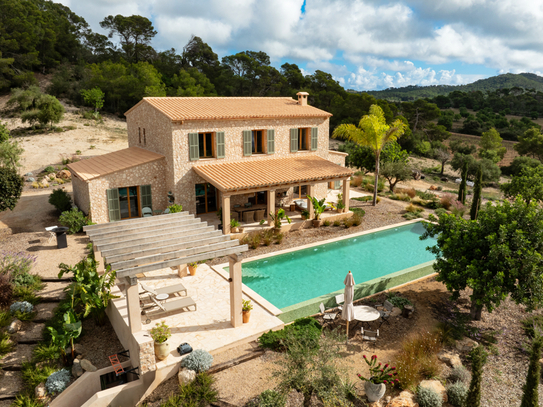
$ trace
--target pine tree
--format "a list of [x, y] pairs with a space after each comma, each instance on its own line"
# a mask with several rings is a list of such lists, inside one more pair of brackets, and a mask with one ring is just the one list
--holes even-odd
[[471, 220], [476, 220], [481, 206], [482, 198], [482, 170], [480, 165], [477, 171], [477, 176], [475, 182], [474, 188], [474, 192], [472, 204], [470, 211], [470, 216]]
[[467, 183], [468, 167], [468, 163], [466, 159], [463, 166], [461, 175], [462, 179], [460, 184], [458, 196], [458, 201], [465, 205], [465, 201], [467, 193]]
[[538, 394], [538, 389], [540, 374], [540, 365], [539, 360], [541, 357], [541, 351], [543, 347], [543, 337], [537, 332], [535, 332], [535, 336], [532, 341], [531, 348], [530, 362], [525, 385], [523, 389], [524, 391], [521, 403], [521, 407], [539, 407]]
[[487, 360], [487, 355], [488, 355], [483, 346], [478, 346], [472, 350], [467, 358], [471, 361], [472, 376], [465, 404], [466, 406], [475, 407], [480, 407], [482, 376], [483, 371], [483, 367]]

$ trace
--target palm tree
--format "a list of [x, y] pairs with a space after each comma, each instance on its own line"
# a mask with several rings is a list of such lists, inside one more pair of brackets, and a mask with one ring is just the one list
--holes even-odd
[[375, 169], [375, 176], [373, 202], [373, 206], [376, 206], [379, 172], [379, 164], [380, 154], [384, 146], [389, 142], [394, 141], [405, 133], [406, 124], [399, 119], [395, 120], [391, 125], [387, 125], [383, 111], [379, 105], [371, 105], [369, 115], [363, 116], [359, 123], [358, 127], [352, 124], [340, 124], [333, 132], [332, 138], [341, 138], [349, 140], [363, 146], [368, 146], [373, 149], [376, 156]]

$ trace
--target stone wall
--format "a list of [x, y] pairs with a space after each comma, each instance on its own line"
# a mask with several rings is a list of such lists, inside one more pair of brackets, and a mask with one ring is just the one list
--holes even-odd
[[89, 187], [88, 183], [80, 179], [75, 176], [72, 176], [72, 180], [73, 194], [74, 204], [83, 212], [87, 215], [89, 214], [89, 210], [91, 206], [89, 191]]
[[[88, 181], [88, 192], [92, 203], [91, 210], [91, 220], [96, 223], [104, 223], [109, 222], [109, 216], [106, 189], [146, 185], [151, 185], [152, 204], [153, 210], [164, 210], [167, 206], [167, 195], [166, 182], [164, 178], [165, 166], [164, 158], [150, 163], [144, 164]], [[141, 209], [141, 201], [139, 204]]]
[[153, 340], [148, 336], [146, 331], [139, 331], [141, 332], [134, 333], [134, 337], [139, 346], [139, 360], [140, 374], [144, 375], [148, 372], [155, 371], [156, 369], [156, 363]]

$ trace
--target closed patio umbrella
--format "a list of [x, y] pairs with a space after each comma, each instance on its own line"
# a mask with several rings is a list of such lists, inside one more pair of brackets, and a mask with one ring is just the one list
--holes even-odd
[[345, 286], [344, 297], [344, 303], [341, 315], [342, 319], [347, 320], [347, 327], [346, 331], [347, 335], [347, 342], [348, 340], [349, 326], [349, 322], [354, 319], [353, 299], [354, 295], [354, 289], [355, 281], [350, 270], [344, 281]]

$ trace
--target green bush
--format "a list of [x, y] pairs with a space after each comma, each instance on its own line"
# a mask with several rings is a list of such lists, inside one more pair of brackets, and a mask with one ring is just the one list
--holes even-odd
[[402, 309], [407, 305], [412, 305], [411, 301], [408, 299], [397, 294], [393, 292], [392, 292], [388, 294], [388, 301], [392, 303], [395, 307]]
[[214, 378], [206, 373], [199, 373], [193, 382], [179, 386], [179, 394], [171, 396], [166, 402], [161, 404], [160, 407], [176, 407], [180, 406], [189, 407], [203, 407], [211, 404], [217, 402], [218, 398], [218, 393], [214, 388]]
[[439, 217], [442, 216], [442, 215], [447, 213], [447, 210], [446, 209], [441, 207], [442, 208], [437, 208], [435, 211], [435, 215]]
[[52, 166], [48, 166], [42, 171], [48, 174], [53, 173], [56, 171], [54, 167]]
[[52, 345], [47, 345], [42, 342], [35, 347], [32, 352], [32, 360], [34, 363], [43, 362], [54, 362], [58, 361], [61, 355], [59, 350], [56, 346]]
[[468, 389], [465, 383], [458, 381], [453, 384], [449, 385], [447, 389], [448, 403], [455, 407], [463, 407], [465, 404]]
[[521, 321], [521, 323], [526, 335], [530, 338], [534, 338], [535, 334], [534, 328], [540, 331], [543, 331], [543, 315], [531, 315], [525, 319]]
[[443, 401], [441, 396], [436, 392], [432, 389], [418, 386], [416, 395], [417, 397], [417, 401], [420, 407], [441, 407]]
[[341, 227], [341, 222], [339, 220], [335, 220], [337, 221], [334, 221], [333, 226], [339, 227], [340, 225]]
[[38, 400], [29, 394], [19, 394], [15, 399], [11, 405], [11, 407], [44, 407], [44, 405]]
[[482, 381], [483, 367], [487, 360], [487, 353], [483, 346], [479, 345], [471, 350], [468, 356], [468, 359], [471, 363], [472, 373], [471, 380], [466, 400], [466, 405], [473, 407], [479, 407], [481, 399], [481, 389]]
[[0, 359], [2, 358], [8, 353], [12, 351], [15, 345], [10, 339], [10, 335], [6, 332], [2, 331], [0, 331]]
[[90, 224], [88, 218], [80, 210], [76, 208], [72, 208], [71, 210], [63, 212], [62, 213], [59, 219], [60, 224], [69, 228], [68, 233], [70, 234], [74, 234], [82, 231], [83, 226]]
[[286, 399], [285, 395], [279, 392], [272, 390], [266, 390], [259, 395], [258, 407], [284, 407], [286, 404]]
[[285, 342], [288, 336], [305, 343], [310, 348], [318, 347], [318, 341], [322, 331], [322, 327], [316, 319], [309, 317], [296, 320], [291, 324], [286, 326], [284, 329], [276, 331], [270, 331], [262, 335], [258, 340], [261, 347], [277, 351], [286, 350]]
[[[9, 311], [0, 309], [0, 328], [9, 325], [11, 321], [11, 315]], [[0, 293], [1, 291], [2, 290], [0, 286]]]
[[468, 384], [470, 380], [470, 375], [469, 371], [463, 366], [461, 365], [453, 368], [450, 373], [448, 377], [447, 376], [448, 381], [452, 383], [461, 382], [465, 384]]
[[182, 360], [181, 366], [194, 371], [198, 373], [206, 372], [212, 366], [213, 360], [213, 356], [208, 352], [202, 349], [197, 349], [192, 352]]
[[72, 207], [72, 197], [63, 189], [59, 188], [53, 190], [49, 197], [49, 203], [55, 207], [60, 214], [66, 211], [70, 211]]
[[169, 212], [170, 213], [175, 213], [182, 212], [183, 208], [182, 205], [176, 204], [175, 204], [168, 206]]

